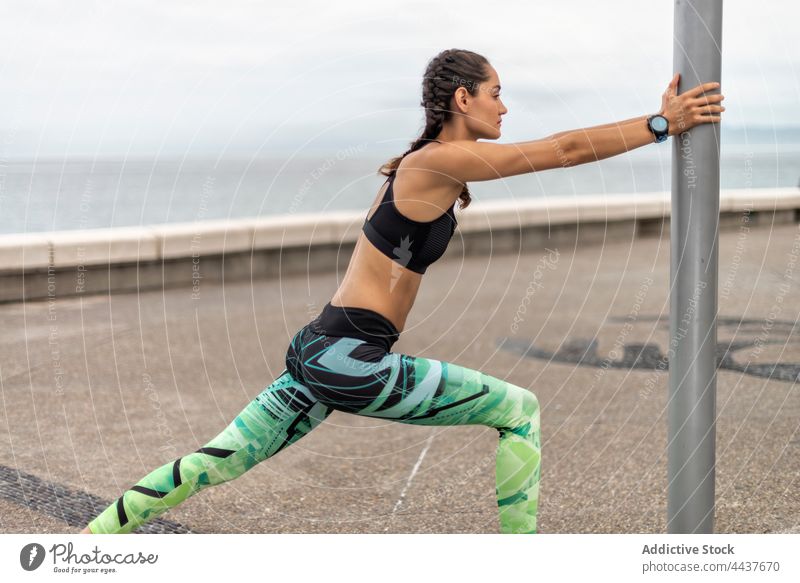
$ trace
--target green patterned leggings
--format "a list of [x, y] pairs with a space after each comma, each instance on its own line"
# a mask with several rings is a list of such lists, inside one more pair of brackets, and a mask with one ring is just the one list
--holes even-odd
[[201, 448], [152, 471], [124, 493], [88, 525], [93, 533], [127, 533], [205, 488], [232, 480], [307, 434], [335, 409], [355, 414], [419, 425], [482, 425], [497, 428], [499, 436], [496, 454], [496, 494], [502, 533], [536, 533], [541, 450], [539, 404], [533, 392], [472, 369], [432, 359], [389, 352], [378, 344], [355, 338], [326, 336], [305, 327], [294, 336], [287, 355], [287, 368], [267, 387], [218, 435]]

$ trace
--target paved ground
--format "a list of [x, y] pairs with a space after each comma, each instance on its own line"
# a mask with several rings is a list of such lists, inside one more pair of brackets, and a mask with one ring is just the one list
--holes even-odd
[[[153, 468], [197, 448], [215, 435], [282, 370], [287, 341], [332, 297], [338, 278], [332, 274], [220, 285], [202, 281], [198, 300], [189, 289], [0, 305], [0, 532], [76, 532], [97, 505], [109, 502]], [[548, 252], [442, 261], [429, 270], [406, 330], [394, 350], [463, 364], [534, 390], [541, 404], [543, 457], [539, 524], [541, 532], [664, 532], [666, 527], [666, 424], [667, 373], [654, 370], [654, 354], [665, 353], [668, 341], [669, 240], [656, 238], [578, 248], [561, 241], [556, 262], [545, 264]], [[498, 533], [494, 485], [495, 430], [482, 426], [420, 427], [335, 412], [315, 431], [233, 482], [206, 490], [161, 517], [153, 531], [276, 533]], [[721, 233], [719, 343], [742, 342], [717, 377], [717, 531], [735, 533], [796, 532], [800, 521], [800, 398], [796, 382], [800, 352], [794, 326], [800, 311], [797, 277], [798, 225], [783, 225], [746, 232]], [[622, 347], [609, 357], [616, 343], [651, 345], [648, 357], [634, 362]], [[596, 354], [576, 359], [594, 337]], [[763, 366], [740, 372], [747, 362]], [[754, 348], [758, 336], [768, 343]]]

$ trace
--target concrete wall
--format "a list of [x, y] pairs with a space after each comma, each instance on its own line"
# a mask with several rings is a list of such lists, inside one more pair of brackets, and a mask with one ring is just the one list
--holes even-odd
[[[235, 280], [345, 269], [367, 210], [171, 224], [149, 226], [0, 235], [0, 303], [59, 296], [141, 290], [177, 286], [197, 286], [201, 280]], [[466, 255], [531, 252], [550, 246], [597, 244], [618, 240], [629, 241], [638, 236], [669, 236], [670, 194], [666, 192], [628, 194], [557, 197], [519, 201], [472, 202], [466, 211], [455, 210], [459, 225], [442, 262]], [[720, 229], [738, 228], [747, 214], [748, 226], [768, 228], [772, 224], [800, 221], [800, 188], [778, 189], [746, 189], [721, 191], [720, 203]]]

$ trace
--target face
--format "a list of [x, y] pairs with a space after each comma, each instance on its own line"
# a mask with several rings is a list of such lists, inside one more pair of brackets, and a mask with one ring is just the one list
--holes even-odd
[[490, 66], [486, 66], [489, 77], [487, 81], [480, 83], [474, 96], [469, 93], [466, 88], [459, 87], [454, 94], [455, 104], [455, 111], [460, 113], [469, 131], [475, 138], [496, 139], [501, 136], [501, 118], [508, 111], [500, 98], [500, 81], [496, 70]]

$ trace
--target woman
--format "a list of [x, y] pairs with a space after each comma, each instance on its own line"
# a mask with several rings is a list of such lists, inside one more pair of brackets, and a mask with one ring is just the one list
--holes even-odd
[[380, 167], [388, 179], [369, 211], [342, 284], [319, 316], [295, 333], [287, 352], [284, 371], [235, 418], [226, 429], [200, 449], [152, 471], [91, 522], [83, 533], [127, 533], [206, 487], [232, 480], [307, 434], [334, 410], [419, 425], [485, 425], [498, 429], [499, 441], [496, 452], [496, 492], [502, 533], [536, 533], [540, 473], [540, 421], [538, 400], [530, 390], [458, 364], [391, 352], [415, 300], [424, 271], [443, 254], [457, 224], [453, 209], [457, 199], [462, 210], [471, 203], [466, 183], [579, 164], [610, 157], [701, 124], [720, 121], [722, 95], [700, 96], [719, 84], [704, 84], [677, 96], [677, 74], [663, 95], [660, 113], [668, 129], [649, 123], [647, 116], [590, 128], [558, 133], [540, 140], [510, 144], [493, 144], [476, 140], [500, 138], [501, 117], [508, 111], [501, 100], [498, 73], [481, 54], [451, 48], [440, 53], [429, 62], [423, 83], [422, 102], [426, 115], [426, 129], [405, 154]]

